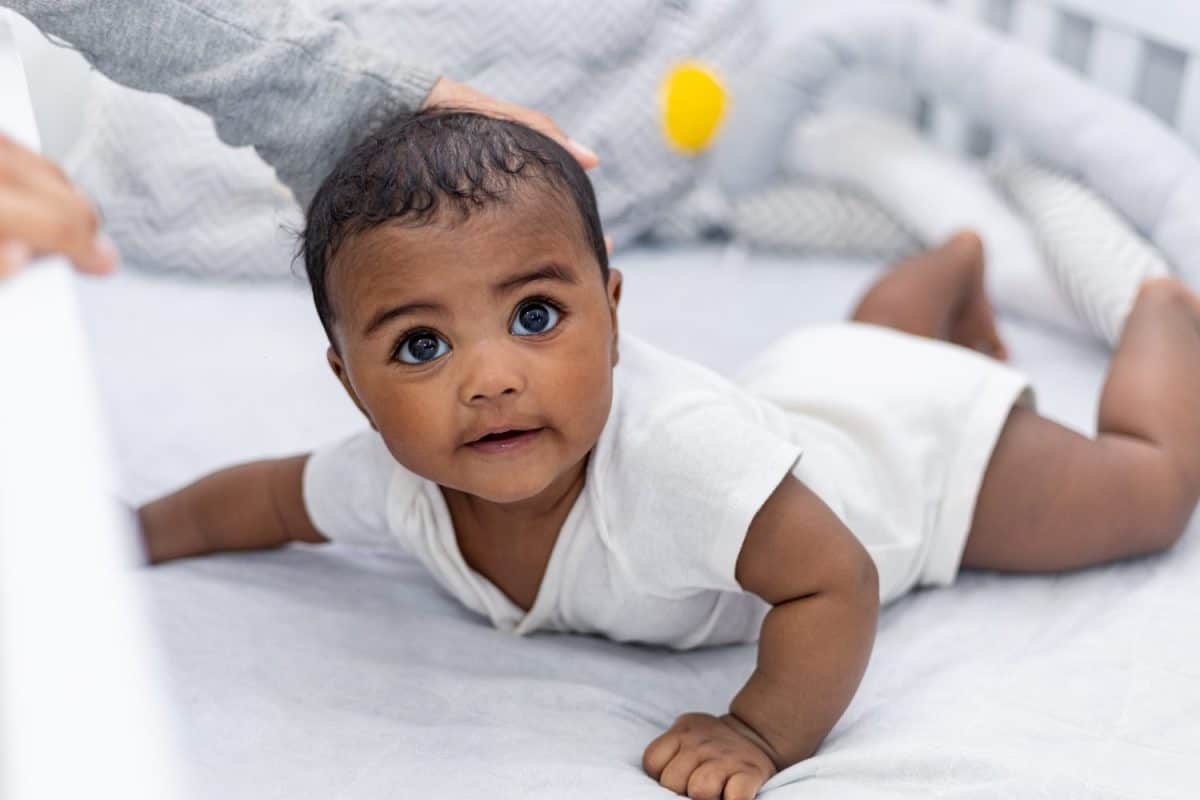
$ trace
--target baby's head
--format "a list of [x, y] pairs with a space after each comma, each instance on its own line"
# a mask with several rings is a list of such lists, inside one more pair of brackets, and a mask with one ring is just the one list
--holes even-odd
[[552, 140], [520, 124], [466, 112], [435, 109], [397, 117], [348, 153], [325, 179], [308, 210], [303, 252], [316, 307], [331, 343], [327, 359], [346, 390], [401, 464], [429, 480], [497, 503], [530, 499], [574, 475], [601, 433], [612, 403], [612, 369], [617, 359], [617, 309], [621, 274], [610, 269], [591, 184], [571, 155]]

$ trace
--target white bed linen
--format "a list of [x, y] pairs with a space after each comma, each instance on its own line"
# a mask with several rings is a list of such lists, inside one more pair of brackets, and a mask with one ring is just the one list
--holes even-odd
[[[183, 728], [184, 754], [204, 798], [666, 798], [672, 795], [641, 773], [643, 747], [685, 710], [721, 711], [753, 667], [752, 646], [678, 653], [561, 634], [514, 639], [459, 606], [405, 555], [330, 545], [180, 561], [143, 573]], [[777, 798], [1192, 798], [1198, 793], [1200, 753], [1200, 525], [1194, 519], [1190, 536], [1169, 555], [1063, 577], [1018, 577], [965, 574], [954, 589], [914, 593], [884, 611], [871, 667], [849, 711], [816, 757], [774, 778], [765, 796]], [[81, 279], [81, 294], [128, 499], [140, 502], [216, 466], [257, 456], [305, 450], [361, 424], [324, 364], [323, 338], [305, 290], [284, 286], [211, 286], [128, 274], [106, 281]], [[794, 262], [709, 249], [624, 255], [617, 260], [627, 279], [621, 324], [651, 341], [731, 374], [751, 352], [796, 324], [843, 317], [876, 271], [871, 266], [828, 262]], [[1090, 432], [1106, 355], [1097, 345], [1005, 320], [1015, 365], [1032, 374], [1043, 412]]]

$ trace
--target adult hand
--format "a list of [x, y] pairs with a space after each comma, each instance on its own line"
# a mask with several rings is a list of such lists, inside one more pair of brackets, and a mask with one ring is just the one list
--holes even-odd
[[34, 257], [43, 254], [60, 253], [66, 256], [83, 272], [98, 274], [110, 273], [117, 265], [117, 252], [110, 240], [98, 232], [98, 216], [93, 206], [56, 165], [0, 133], [0, 278], [13, 274]]
[[509, 102], [493, 98], [466, 85], [441, 77], [434, 85], [422, 107], [445, 106], [474, 111], [490, 116], [502, 117], [514, 120], [538, 131], [553, 139], [570, 152], [584, 169], [590, 169], [599, 163], [599, 158], [593, 151], [568, 137], [548, 115]]

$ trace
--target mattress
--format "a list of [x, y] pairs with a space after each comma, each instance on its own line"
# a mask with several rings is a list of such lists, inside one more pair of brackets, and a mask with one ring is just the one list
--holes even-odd
[[[644, 746], [687, 710], [721, 713], [754, 666], [754, 647], [726, 647], [682, 653], [573, 635], [539, 634], [524, 639], [494, 630], [443, 592], [415, 561], [398, 551], [298, 545], [275, 551], [196, 558], [145, 569], [138, 575], [171, 694], [180, 750], [200, 798], [664, 798], [672, 795], [641, 772]], [[1200, 788], [1194, 767], [1200, 757], [1200, 523], [1194, 518], [1190, 533], [1170, 554], [1066, 575], [1021, 577], [966, 572], [953, 588], [917, 592], [884, 609], [872, 661], [858, 695], [817, 756], [772, 778], [763, 796], [775, 798], [1193, 798]], [[216, 467], [251, 458], [304, 451], [364, 425], [325, 364], [325, 342], [306, 290], [298, 285], [202, 284], [127, 272], [109, 280], [79, 279], [79, 291], [126, 502], [140, 503]], [[626, 275], [621, 328], [731, 375], [755, 352], [794, 326], [844, 317], [881, 267], [877, 264], [768, 257], [729, 247], [624, 252], [614, 262]], [[1091, 433], [1107, 353], [1099, 346], [1003, 317], [1014, 365], [1032, 376], [1042, 413]]]

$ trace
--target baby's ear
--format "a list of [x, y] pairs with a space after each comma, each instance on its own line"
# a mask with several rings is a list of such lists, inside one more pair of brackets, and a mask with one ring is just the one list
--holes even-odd
[[622, 289], [623, 276], [620, 269], [610, 268], [608, 276], [608, 281], [607, 290], [610, 306], [615, 317], [616, 308], [619, 303]]
[[619, 334], [618, 309], [621, 293], [623, 276], [619, 270], [610, 268], [608, 279], [608, 285], [607, 289], [613, 334], [612, 347], [612, 363], [614, 367], [619, 361]]
[[374, 430], [378, 430], [369, 413], [358, 397], [350, 381], [340, 354], [331, 346], [327, 350], [327, 362], [352, 401], [364, 416]]

